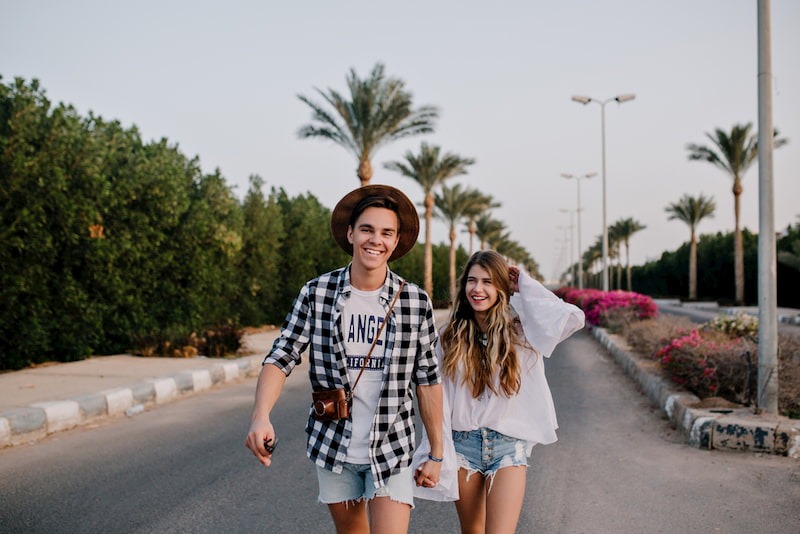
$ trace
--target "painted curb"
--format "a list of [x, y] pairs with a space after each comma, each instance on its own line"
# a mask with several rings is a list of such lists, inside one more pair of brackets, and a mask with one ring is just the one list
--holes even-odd
[[592, 334], [614, 359], [640, 386], [651, 402], [664, 410], [670, 420], [685, 436], [691, 447], [736, 451], [758, 452], [800, 458], [800, 421], [768, 414], [756, 416], [748, 409], [739, 409], [726, 413], [719, 413], [709, 410], [692, 408], [700, 399], [690, 393], [676, 388], [658, 374], [656, 363], [636, 356], [630, 351], [622, 338], [609, 333], [603, 328], [591, 327]]
[[241, 357], [226, 363], [216, 363], [205, 369], [186, 371], [172, 375], [59, 401], [42, 402], [33, 404], [23, 409], [0, 413], [0, 448], [35, 442], [51, 434], [89, 424], [105, 418], [136, 415], [147, 408], [164, 404], [217, 386], [234, 382], [247, 377], [257, 376], [260, 371], [263, 355]]

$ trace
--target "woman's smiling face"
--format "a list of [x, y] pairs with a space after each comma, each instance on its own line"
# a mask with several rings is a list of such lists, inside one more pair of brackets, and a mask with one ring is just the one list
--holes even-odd
[[484, 268], [476, 264], [469, 269], [465, 286], [465, 295], [472, 308], [476, 314], [484, 314], [495, 305], [498, 300], [498, 291], [492, 281], [490, 273]]

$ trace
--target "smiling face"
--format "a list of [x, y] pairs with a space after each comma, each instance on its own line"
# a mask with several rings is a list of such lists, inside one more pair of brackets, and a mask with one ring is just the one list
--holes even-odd
[[477, 264], [473, 264], [470, 268], [467, 274], [466, 282], [464, 290], [466, 298], [473, 310], [476, 317], [483, 316], [498, 302], [498, 289], [493, 281], [490, 273], [483, 267]]
[[354, 268], [370, 271], [377, 269], [385, 269], [388, 261], [398, 244], [399, 238], [398, 219], [396, 213], [389, 209], [378, 207], [369, 207], [362, 212], [353, 225], [348, 228], [347, 236], [348, 240], [353, 246], [353, 264]]

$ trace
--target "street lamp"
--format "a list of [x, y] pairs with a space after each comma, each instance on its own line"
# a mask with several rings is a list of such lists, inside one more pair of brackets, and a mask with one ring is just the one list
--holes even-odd
[[596, 171], [595, 172], [582, 175], [575, 175], [567, 173], [562, 173], [561, 176], [568, 179], [575, 178], [577, 185], [577, 206], [576, 210], [577, 214], [577, 240], [579, 276], [578, 274], [579, 289], [583, 289], [583, 269], [581, 235], [581, 206], [580, 183], [580, 179], [588, 179], [597, 175]]
[[570, 230], [570, 226], [557, 225], [556, 230], [564, 230], [564, 234], [563, 238], [556, 238], [556, 242], [558, 243], [558, 257], [557, 266], [554, 274], [554, 278], [557, 277], [561, 268], [562, 261], [567, 264], [567, 269], [561, 272], [563, 277], [559, 278], [560, 283], [564, 284], [564, 280], [567, 276], [571, 277], [572, 275], [570, 260], [571, 256], [570, 241], [569, 241], [567, 232]]
[[570, 222], [568, 227], [569, 231], [569, 255], [569, 268], [571, 276], [571, 281], [574, 286], [576, 275], [573, 257], [574, 247], [574, 226], [572, 214], [576, 211], [565, 208], [560, 208], [559, 210], [560, 212], [569, 214]]
[[607, 267], [608, 261], [608, 234], [607, 221], [606, 198], [606, 175], [605, 152], [605, 105], [611, 101], [615, 101], [621, 103], [635, 99], [635, 94], [624, 94], [602, 101], [586, 96], [572, 96], [572, 100], [585, 105], [591, 102], [598, 103], [601, 107], [602, 159], [602, 223], [603, 227], [602, 250], [602, 283], [604, 291], [609, 291], [609, 286], [608, 271]]

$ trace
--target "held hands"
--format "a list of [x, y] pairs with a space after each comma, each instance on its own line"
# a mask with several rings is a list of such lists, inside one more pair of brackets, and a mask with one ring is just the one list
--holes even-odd
[[429, 460], [422, 463], [417, 470], [414, 477], [416, 485], [429, 488], [433, 488], [440, 482], [441, 462], [436, 462]]
[[512, 294], [519, 292], [519, 279], [520, 269], [515, 266], [509, 266], [510, 290]]
[[252, 421], [245, 443], [245, 446], [251, 450], [256, 457], [263, 465], [268, 466], [271, 464], [271, 459], [272, 453], [265, 446], [265, 441], [269, 446], [274, 446], [277, 442], [275, 435], [274, 429], [269, 421]]

